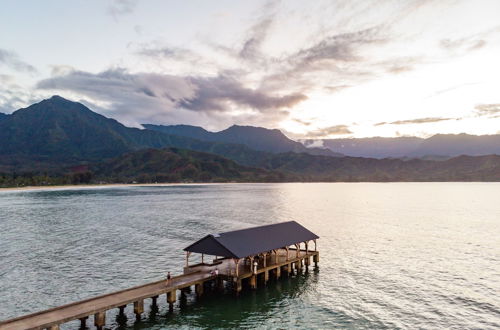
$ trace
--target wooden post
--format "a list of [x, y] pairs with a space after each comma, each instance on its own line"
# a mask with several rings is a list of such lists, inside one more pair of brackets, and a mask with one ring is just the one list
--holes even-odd
[[224, 290], [224, 280], [220, 276], [216, 278], [216, 287], [219, 292], [223, 292]]
[[315, 264], [315, 268], [319, 267], [318, 266], [319, 258], [319, 252], [313, 256], [313, 260]]
[[204, 255], [203, 252], [201, 257], [202, 259], [202, 265], [204, 262]]
[[305, 244], [306, 254], [308, 254], [308, 241], [306, 241]]
[[134, 303], [134, 312], [136, 316], [136, 318], [138, 321], [141, 317], [141, 315], [144, 311], [144, 300], [142, 299], [135, 302]]
[[295, 244], [296, 250], [296, 256], [298, 259], [300, 252], [300, 242], [299, 244]]
[[249, 280], [251, 289], [257, 289], [257, 274], [256, 276], [255, 274], [251, 276]]
[[150, 298], [152, 299], [152, 309], [156, 309], [158, 307], [157, 304], [157, 300], [158, 296], [154, 296]]
[[267, 264], [267, 253], [263, 253], [262, 256], [263, 254], [263, 267], [265, 268]]
[[310, 262], [310, 258], [311, 257], [307, 256], [304, 258], [304, 262], [306, 270], [307, 272]]
[[195, 291], [198, 298], [202, 296], [203, 294], [204, 285], [202, 281], [201, 283], [199, 283], [195, 284]]
[[234, 283], [234, 290], [236, 295], [238, 296], [242, 289], [242, 283], [241, 279], [239, 279], [235, 278]]
[[285, 247], [286, 251], [286, 261], [290, 260], [289, 259], [289, 247], [287, 246]]
[[48, 328], [50, 330], [59, 330], [60, 329], [58, 324], [54, 325], [53, 325]]
[[105, 312], [99, 312], [95, 314], [94, 315], [94, 325], [100, 330], [104, 327], [105, 323], [105, 316], [106, 316]]
[[290, 273], [290, 264], [287, 264], [283, 266], [283, 270], [288, 277]]
[[167, 292], [167, 302], [169, 305], [169, 311], [173, 311], [173, 306], [176, 300], [176, 290]]
[[313, 240], [314, 244], [314, 251], [317, 251], [317, 244], [316, 239]]
[[239, 263], [241, 259], [239, 259], [233, 258], [233, 260], [235, 264], [236, 269], [235, 270], [236, 277], [240, 276], [239, 275]]
[[191, 253], [192, 252], [186, 251], [186, 267], [190, 266], [189, 265], [189, 257]]
[[89, 317], [84, 317], [79, 319], [80, 321], [80, 329], [85, 329], [86, 327], [86, 322], [88, 318]]
[[119, 306], [119, 316], [123, 316], [121, 317], [125, 316], [124, 311], [124, 310], [126, 307], [126, 305], [121, 305], [123, 306]]
[[276, 279], [279, 279], [281, 276], [281, 268], [279, 265], [275, 270], [275, 275]]
[[264, 272], [264, 284], [266, 285], [269, 279], [269, 272], [270, 271], [266, 270]]
[[254, 272], [254, 265], [253, 267], [254, 256], [250, 256], [252, 257], [249, 257], [250, 265], [250, 270], [253, 274]]

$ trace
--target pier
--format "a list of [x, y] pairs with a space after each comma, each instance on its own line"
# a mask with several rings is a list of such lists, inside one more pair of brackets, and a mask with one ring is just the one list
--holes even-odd
[[[260, 285], [266, 285], [271, 277], [277, 279], [295, 272], [307, 271], [312, 262], [316, 268], [319, 260], [316, 241], [319, 237], [295, 222], [287, 222], [206, 236], [186, 248], [186, 264], [181, 275], [169, 279], [146, 284], [80, 301], [43, 311], [0, 322], [0, 330], [37, 329], [57, 330], [61, 324], [75, 320], [80, 320], [81, 328], [93, 325], [98, 329], [102, 329], [106, 323], [106, 311], [117, 308], [122, 317], [127, 304], [133, 305], [135, 317], [139, 320], [144, 312], [144, 306], [146, 299], [155, 307], [158, 299], [165, 299], [172, 311], [179, 292], [190, 290], [193, 286], [197, 297], [202, 296], [205, 289], [222, 290], [229, 287], [237, 297], [245, 286], [255, 290]], [[189, 265], [189, 259], [192, 253], [201, 253], [201, 263]], [[204, 262], [208, 256], [212, 257], [212, 261]]]

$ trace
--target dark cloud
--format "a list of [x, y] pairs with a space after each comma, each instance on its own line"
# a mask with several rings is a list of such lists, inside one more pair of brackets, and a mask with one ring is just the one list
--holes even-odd
[[10, 51], [2, 49], [0, 49], [0, 65], [4, 65], [12, 69], [20, 72], [35, 73], [38, 71], [31, 65], [23, 61], [14, 53]]
[[263, 91], [255, 90], [244, 87], [241, 82], [231, 77], [220, 75], [216, 77], [204, 78], [194, 77], [188, 78], [190, 83], [196, 87], [196, 96], [192, 98], [183, 100], [180, 104], [182, 107], [193, 110], [216, 110], [223, 111], [228, 108], [227, 102], [245, 106], [265, 112], [276, 109], [285, 108], [289, 108], [306, 99], [305, 95], [299, 93], [295, 93], [279, 96], [273, 95]]
[[120, 16], [132, 13], [137, 5], [138, 1], [139, 0], [113, 0], [111, 4], [107, 7], [107, 13], [116, 19]]
[[428, 117], [424, 118], [421, 118], [405, 120], [401, 120], [390, 122], [380, 122], [375, 124], [374, 126], [393, 125], [397, 125], [418, 124], [430, 123], [453, 120], [457, 118], [452, 118], [432, 117]]
[[479, 104], [475, 106], [475, 111], [477, 116], [495, 116], [500, 114], [500, 104]]
[[324, 128], [321, 128], [307, 132], [306, 137], [307, 138], [325, 138], [332, 135], [345, 135], [354, 133], [348, 129], [350, 128], [346, 125], [337, 125], [335, 126], [328, 127]]
[[252, 120], [250, 115], [233, 114], [235, 110], [248, 110], [258, 116], [265, 113], [267, 119], [281, 119], [289, 114], [286, 109], [306, 99], [305, 95], [294, 93], [279, 95], [243, 86], [241, 82], [234, 78], [224, 75], [209, 77], [179, 76], [158, 74], [142, 73], [132, 74], [123, 69], [113, 69], [96, 74], [80, 71], [73, 71], [65, 74], [40, 81], [37, 85], [37, 89], [57, 91], [69, 91], [89, 98], [97, 104], [102, 103], [111, 104], [110, 109], [116, 112], [115, 117], [123, 116], [128, 123], [153, 122], [176, 119], [183, 121], [179, 116], [183, 114], [188, 119], [194, 117], [187, 112], [209, 115], [209, 112], [215, 118], [223, 115], [229, 119], [236, 118]]

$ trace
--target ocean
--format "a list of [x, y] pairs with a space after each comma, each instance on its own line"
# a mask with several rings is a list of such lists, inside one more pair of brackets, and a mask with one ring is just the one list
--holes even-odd
[[[194, 293], [177, 302], [173, 313], [169, 313], [165, 296], [160, 296], [158, 312], [151, 312], [149, 299], [145, 303], [146, 311], [137, 323], [130, 305], [127, 309], [128, 323], [116, 322], [116, 311], [107, 312], [107, 329], [221, 328], [282, 329], [295, 328], [318, 329], [338, 328], [355, 329], [403, 329], [416, 328], [491, 329], [500, 327], [500, 183], [279, 183], [275, 184], [236, 184], [88, 187], [0, 191], [0, 320], [10, 318], [164, 278], [167, 271], [180, 275], [184, 262], [183, 248], [207, 234], [284, 221], [294, 220], [319, 235], [318, 246], [321, 256], [318, 270], [271, 282], [255, 291], [246, 290], [237, 298], [230, 294], [209, 294], [197, 300]], [[78, 328], [79, 322], [64, 324], [63, 329]]]

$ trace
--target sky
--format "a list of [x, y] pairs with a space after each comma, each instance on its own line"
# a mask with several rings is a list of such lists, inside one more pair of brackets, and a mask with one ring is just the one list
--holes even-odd
[[266, 1], [72, 0], [25, 1], [3, 0], [0, 4], [0, 112], [9, 113], [56, 94], [85, 104], [98, 113], [114, 118], [129, 126], [140, 127], [141, 123], [198, 125], [213, 131], [222, 130], [234, 124], [279, 128], [291, 138], [303, 139], [417, 136], [426, 137], [441, 133], [500, 134], [500, 0], [461, 0]]

